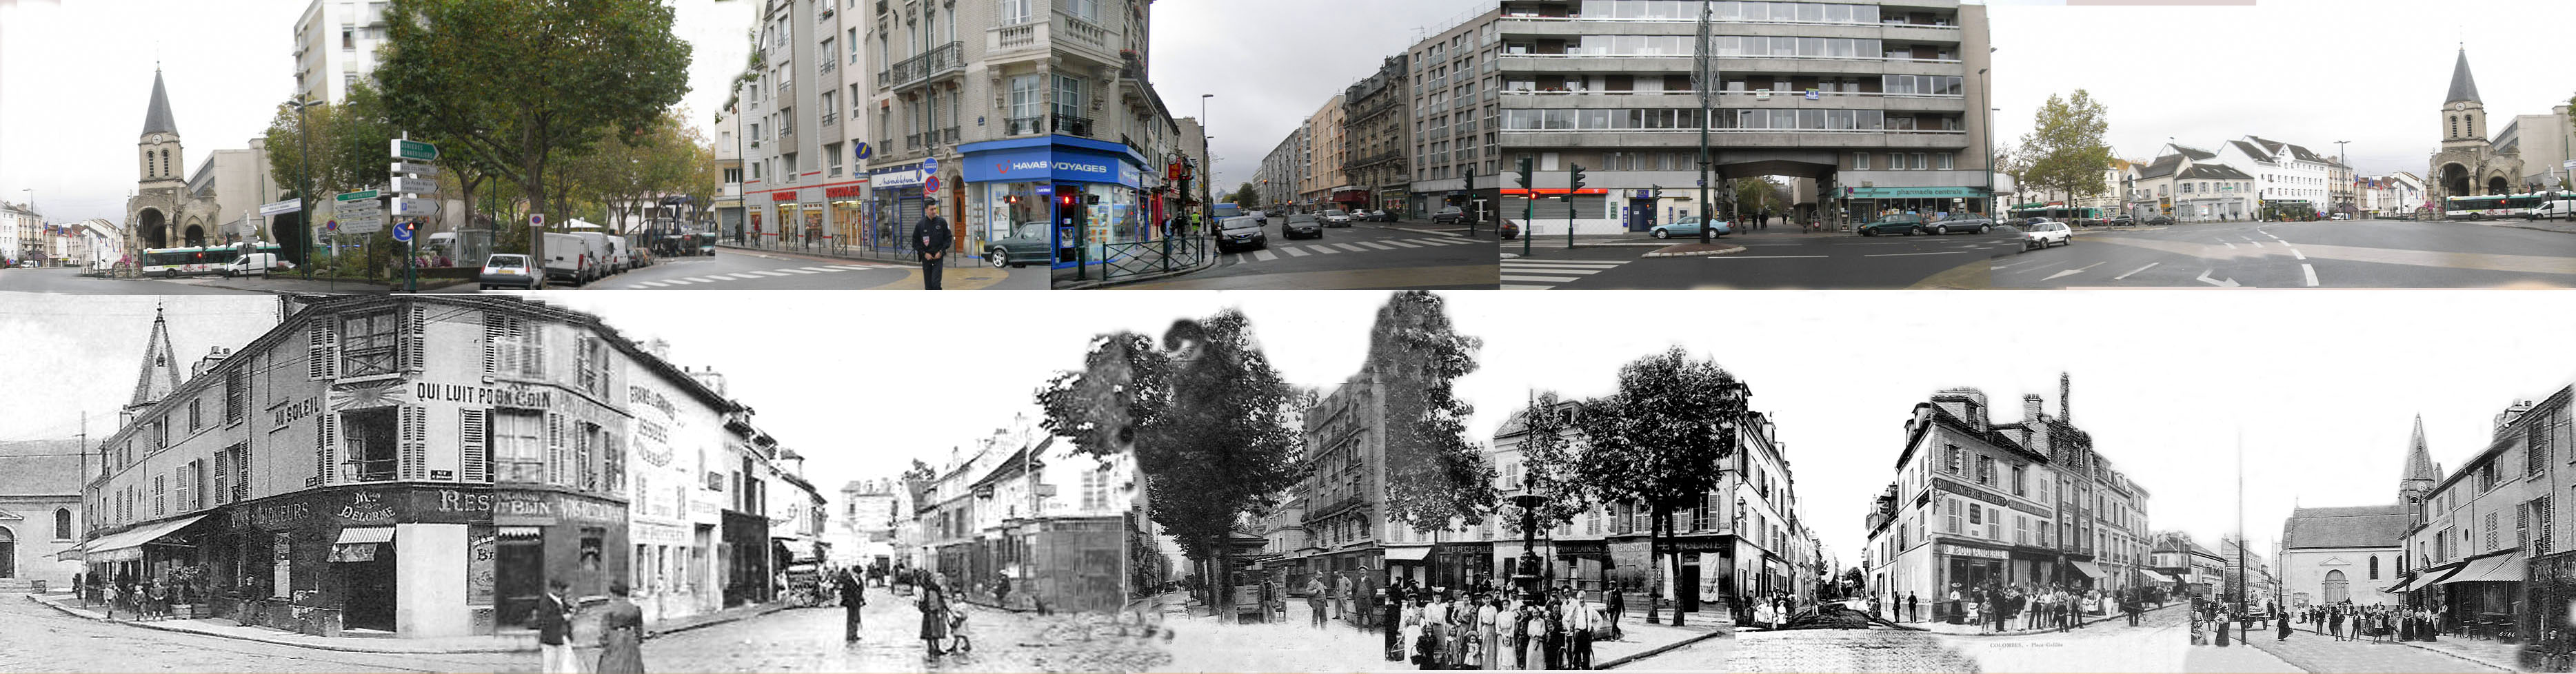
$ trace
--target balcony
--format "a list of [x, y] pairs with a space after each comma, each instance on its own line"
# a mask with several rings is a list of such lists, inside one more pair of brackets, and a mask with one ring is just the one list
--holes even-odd
[[897, 63], [881, 74], [881, 81], [896, 89], [928, 81], [939, 76], [961, 72], [964, 66], [962, 43], [952, 41]]
[[836, 123], [838, 116], [837, 111], [830, 111], [823, 114], [819, 122], [821, 126], [832, 126]]
[[1091, 118], [1058, 112], [1051, 116], [1051, 132], [1088, 138], [1094, 137]]
[[825, 73], [835, 72], [837, 66], [837, 59], [831, 58], [823, 58], [818, 66], [818, 72]]
[[1117, 49], [1113, 47], [1109, 26], [1057, 10], [1042, 19], [992, 26], [986, 33], [986, 61], [1004, 63], [1043, 58], [1060, 48], [1097, 63], [1111, 65], [1121, 64]]
[[904, 149], [909, 150], [920, 149], [922, 146], [923, 134], [917, 133], [905, 135]]
[[1005, 119], [1006, 135], [1011, 136], [1040, 133], [1046, 118], [1037, 116], [1014, 117]]

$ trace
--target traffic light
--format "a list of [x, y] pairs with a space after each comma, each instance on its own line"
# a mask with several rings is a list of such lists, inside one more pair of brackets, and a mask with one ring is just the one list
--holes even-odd
[[1584, 185], [1585, 177], [1585, 169], [1579, 165], [1570, 165], [1569, 188], [1564, 197], [1570, 203]]
[[1518, 159], [1516, 172], [1519, 185], [1523, 190], [1532, 187], [1533, 173], [1532, 158], [1524, 156]]
[[1018, 201], [1018, 198], [1016, 194], [1006, 195], [1006, 203], [1012, 205], [1016, 205]]

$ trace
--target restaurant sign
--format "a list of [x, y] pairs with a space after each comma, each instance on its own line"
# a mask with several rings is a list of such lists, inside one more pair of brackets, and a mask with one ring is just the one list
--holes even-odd
[[585, 524], [616, 525], [626, 522], [625, 510], [622, 505], [595, 499], [553, 492], [503, 490], [496, 493], [491, 521], [496, 525], [545, 526], [560, 524]]
[[365, 487], [316, 490], [237, 506], [230, 511], [230, 523], [235, 529], [277, 531], [312, 528], [333, 529], [349, 526], [381, 526], [404, 523], [442, 523], [479, 524], [488, 521], [493, 510], [493, 495], [485, 489], [420, 487]]

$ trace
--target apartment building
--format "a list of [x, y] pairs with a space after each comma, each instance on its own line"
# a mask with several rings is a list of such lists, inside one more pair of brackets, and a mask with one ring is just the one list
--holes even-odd
[[1402, 58], [1411, 87], [1407, 111], [1411, 117], [1407, 208], [1418, 217], [1426, 217], [1444, 206], [1456, 206], [1471, 213], [1490, 211], [1490, 191], [1504, 183], [1497, 182], [1498, 130], [1503, 106], [1499, 56], [1502, 52], [1498, 22], [1504, 11], [1500, 6], [1433, 34], [1411, 46]]
[[376, 50], [387, 38], [386, 11], [391, 3], [385, 0], [312, 0], [299, 16], [294, 27], [296, 70], [296, 93], [305, 100], [335, 104], [345, 103], [350, 90], [362, 81], [368, 81], [376, 65]]
[[1347, 87], [1342, 97], [1345, 144], [1349, 145], [1348, 160], [1340, 169], [1352, 185], [1353, 194], [1337, 195], [1336, 202], [1348, 209], [1384, 209], [1397, 213], [1405, 209], [1410, 181], [1410, 147], [1407, 141], [1410, 97], [1406, 95], [1407, 56], [1401, 55], [1386, 58], [1377, 72]]

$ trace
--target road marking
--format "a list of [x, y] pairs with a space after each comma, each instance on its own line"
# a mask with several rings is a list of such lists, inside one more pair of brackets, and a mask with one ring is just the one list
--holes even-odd
[[1290, 257], [1308, 256], [1312, 254], [1299, 247], [1288, 247], [1280, 249]]
[[780, 271], [762, 270], [756, 270], [752, 273], [773, 277], [790, 275]]
[[1506, 269], [1560, 271], [1569, 272], [1580, 271], [1587, 273], [1613, 268], [1625, 263], [1615, 262], [1599, 263], [1585, 262], [1513, 261], [1502, 266]]
[[829, 267], [806, 267], [801, 269], [817, 273], [845, 271], [841, 269]]
[[2000, 265], [1994, 265], [1990, 266], [1990, 270], [1997, 270], [1997, 271], [2024, 264], [2028, 264], [2030, 260], [2025, 260], [2023, 261]]
[[1385, 244], [1395, 246], [1406, 248], [1416, 248], [1425, 247], [1420, 244], [1410, 243], [1405, 241], [1393, 240], [1384, 241]]
[[2289, 249], [2298, 260], [2306, 260], [2305, 256], [2296, 249], [2294, 248]]
[[785, 268], [778, 270], [781, 271], [802, 274], [814, 274], [820, 272], [805, 268]]
[[2150, 264], [2120, 275], [2114, 277], [2114, 281], [2122, 280], [2151, 268], [2159, 265], [2161, 263], [2150, 263]]
[[1581, 276], [1543, 276], [1505, 274], [1498, 277], [1502, 280], [1511, 281], [1563, 283], [1580, 280]]
[[2096, 263], [2079, 268], [2064, 270], [2045, 278], [2044, 280], [2053, 280], [2061, 277], [2078, 274], [2105, 263], [2102, 261], [2097, 261]]
[[1932, 251], [1930, 252], [1898, 253], [1882, 254], [1867, 254], [1863, 257], [1913, 256], [1922, 255], [1934, 255], [1957, 254], [1963, 253], [1969, 251]]
[[1548, 290], [1552, 288], [1552, 285], [1536, 285], [1514, 284], [1501, 284], [1498, 289], [1505, 290]]
[[1466, 243], [1468, 241], [1441, 239], [1415, 239], [1416, 242], [1427, 245], [1438, 246], [1452, 245]]
[[[1623, 265], [1628, 261], [1544, 260], [1513, 259], [1501, 261], [1499, 280], [1532, 283], [1558, 284], [1579, 280], [1583, 277]], [[1551, 286], [1526, 286], [1512, 289], [1531, 290], [1548, 290]]]
[[2276, 241], [2286, 243], [2286, 240], [2282, 239], [2276, 235], [2267, 231], [2262, 233]]
[[716, 279], [705, 277], [690, 277], [684, 280], [695, 283], [713, 283]]
[[1338, 249], [1332, 248], [1324, 244], [1317, 244], [1306, 247], [1320, 254], [1334, 254], [1342, 251]]
[[2263, 244], [2261, 242], [2248, 239], [2248, 243], [2253, 246], [2257, 248], [2263, 247]]
[[2203, 273], [2195, 279], [2213, 286], [2228, 287], [2238, 287], [2242, 285], [2230, 278], [2224, 280], [2214, 279], [2209, 276], [2214, 270], [2205, 269]]
[[1336, 243], [1330, 245], [1342, 248], [1352, 252], [1369, 252], [1369, 249], [1362, 248], [1348, 243]]
[[2236, 247], [2233, 243], [2222, 241], [2220, 243], [2230, 249], [2235, 249]]
[[680, 285], [689, 285], [694, 283], [691, 281], [680, 279], [674, 279], [663, 282], [667, 284]]
[[630, 287], [662, 287], [668, 285], [668, 283], [659, 281], [646, 281]]
[[2312, 287], [2318, 286], [2319, 282], [2311, 264], [2301, 264], [2304, 273], [2307, 286]]
[[1394, 247], [1388, 246], [1372, 241], [1358, 241], [1357, 244], [1381, 250], [1394, 250]]
[[1260, 250], [1255, 253], [1253, 257], [1258, 261], [1272, 261], [1278, 259], [1278, 255], [1269, 250]]
[[1805, 259], [1826, 258], [1830, 256], [1822, 255], [1789, 255], [1777, 256], [1755, 255], [1714, 255], [1710, 256], [1703, 256], [1703, 259], [1718, 260], [1757, 259]]

